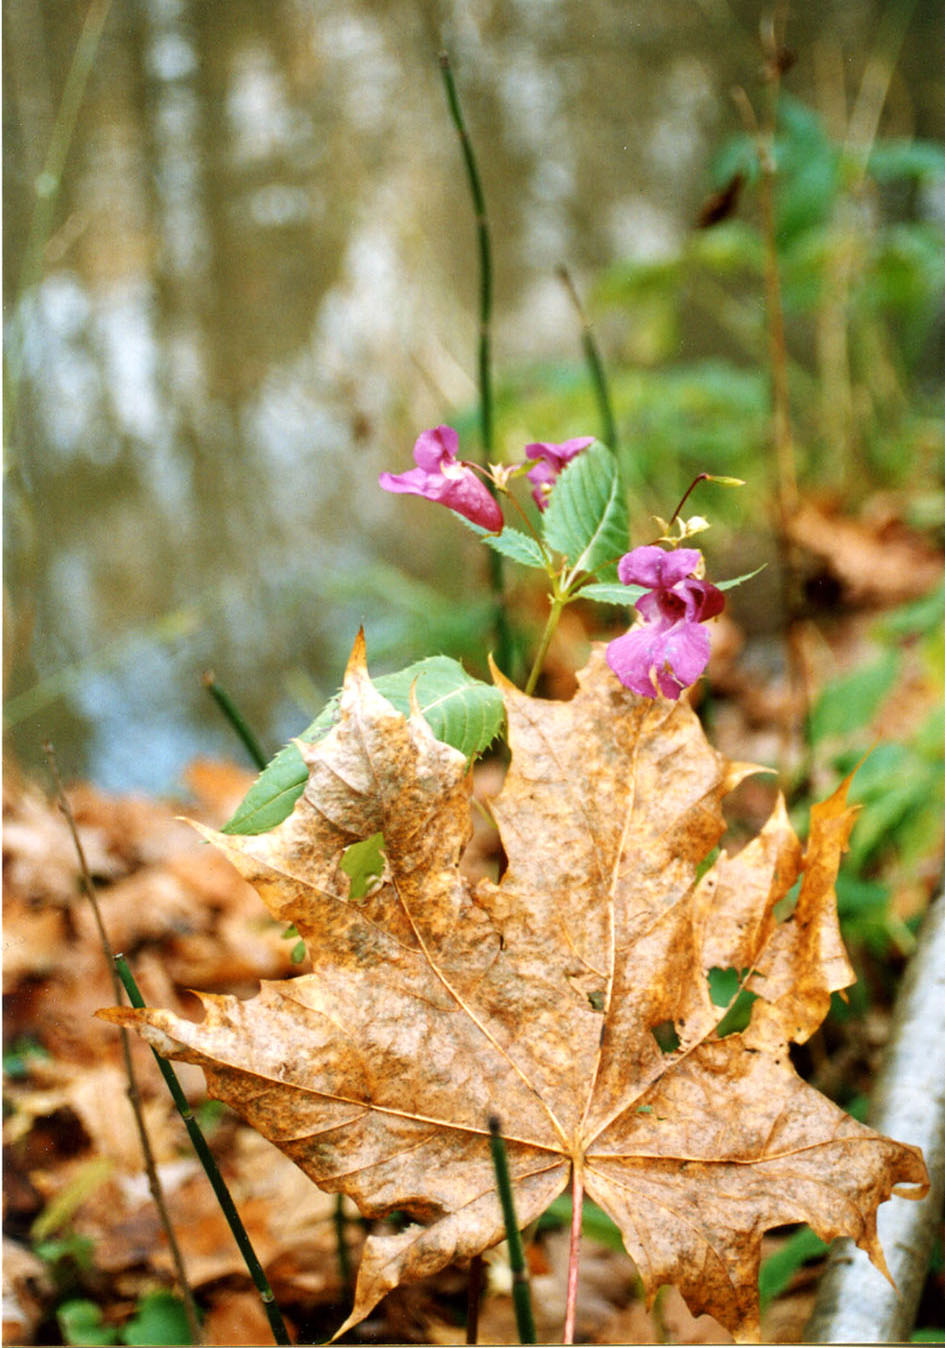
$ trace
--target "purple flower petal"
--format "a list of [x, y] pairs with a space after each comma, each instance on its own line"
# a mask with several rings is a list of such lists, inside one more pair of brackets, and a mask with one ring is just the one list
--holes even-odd
[[379, 484], [383, 489], [396, 493], [414, 494], [444, 505], [491, 532], [500, 532], [503, 526], [502, 511], [486, 485], [468, 466], [457, 460], [458, 434], [453, 428], [443, 425], [422, 433], [415, 443], [413, 454], [418, 467], [397, 475], [386, 472], [379, 475]]
[[593, 437], [576, 437], [560, 443], [538, 442], [527, 445], [525, 449], [526, 457], [538, 461], [526, 475], [528, 479], [533, 485], [532, 496], [541, 511], [546, 508], [551, 489], [559, 474], [567, 464], [583, 450], [593, 443]]
[[416, 441], [413, 452], [414, 460], [418, 466], [432, 473], [441, 471], [444, 463], [455, 463], [459, 445], [459, 437], [455, 429], [446, 425], [441, 425], [433, 429], [422, 432]]
[[723, 611], [724, 599], [717, 587], [694, 576], [702, 561], [700, 551], [692, 549], [665, 550], [655, 546], [644, 546], [624, 555], [618, 564], [618, 576], [624, 584], [644, 584], [648, 591], [636, 601], [635, 608], [645, 621], [607, 646], [607, 661], [623, 684], [642, 696], [654, 697], [658, 690], [673, 701], [702, 674], [708, 662], [710, 646], [708, 634], [699, 624]]
[[641, 696], [656, 697], [658, 687], [664, 696], [674, 700], [702, 674], [708, 662], [710, 647], [708, 633], [700, 626], [684, 619], [675, 623], [644, 623], [609, 644], [606, 653], [607, 663], [623, 684]]
[[678, 549], [670, 552], [654, 545], [639, 547], [624, 555], [618, 563], [618, 576], [623, 585], [637, 584], [652, 589], [666, 589], [693, 575], [701, 561], [701, 553], [695, 549]]

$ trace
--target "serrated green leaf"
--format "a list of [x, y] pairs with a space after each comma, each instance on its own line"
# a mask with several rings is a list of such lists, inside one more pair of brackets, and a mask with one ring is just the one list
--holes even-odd
[[524, 533], [507, 526], [499, 534], [491, 533], [481, 526], [461, 516], [457, 516], [468, 529], [476, 534], [484, 543], [495, 551], [526, 566], [544, 569], [545, 563], [540, 547], [535, 539]]
[[604, 445], [597, 441], [568, 464], [555, 484], [543, 520], [544, 541], [553, 549], [563, 554], [572, 568], [608, 579], [615, 577], [617, 560], [629, 549], [627, 505], [616, 458]]
[[[636, 603], [640, 596], [646, 592], [645, 588], [637, 585], [624, 585], [620, 583], [595, 582], [582, 587], [579, 592], [581, 597], [615, 605], [630, 606]], [[764, 569], [764, 565], [738, 577], [716, 583], [716, 588], [726, 591], [754, 577]]]
[[612, 583], [600, 582], [595, 582], [582, 587], [579, 592], [581, 598], [587, 598], [599, 602], [625, 606], [633, 605], [646, 592], [645, 588], [637, 585], [624, 585], [619, 582]]
[[545, 562], [538, 541], [521, 532], [506, 526], [500, 534], [483, 534], [484, 542], [495, 551], [523, 565], [544, 570]]
[[[484, 751], [500, 731], [504, 713], [501, 693], [495, 688], [471, 677], [457, 661], [445, 656], [433, 656], [415, 663], [403, 670], [374, 679], [375, 688], [404, 715], [410, 714], [410, 690], [415, 682], [418, 705], [435, 736], [472, 759]], [[295, 743], [281, 750], [259, 776], [223, 831], [235, 834], [257, 834], [275, 827], [289, 815], [306, 782], [307, 772]], [[338, 716], [339, 698], [337, 693], [299, 738], [316, 743], [332, 728]]]
[[727, 591], [753, 578], [766, 568], [767, 563], [764, 563], [747, 574], [745, 573], [737, 577], [722, 581], [715, 582], [717, 588], [722, 591]]

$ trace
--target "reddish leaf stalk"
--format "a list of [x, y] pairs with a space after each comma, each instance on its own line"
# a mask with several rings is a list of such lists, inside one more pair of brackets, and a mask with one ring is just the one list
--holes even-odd
[[572, 1168], [572, 1215], [570, 1237], [566, 1307], [563, 1337], [563, 1343], [567, 1345], [573, 1344], [574, 1336], [583, 1210], [583, 1176], [580, 1168], [576, 1164]]

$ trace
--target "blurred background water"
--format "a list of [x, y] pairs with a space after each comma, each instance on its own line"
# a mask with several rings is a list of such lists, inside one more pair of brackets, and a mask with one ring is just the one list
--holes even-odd
[[[446, 420], [461, 427], [467, 454], [475, 448], [476, 237], [457, 139], [449, 121], [436, 56], [448, 47], [481, 167], [495, 248], [496, 371], [559, 359], [580, 370], [580, 329], [555, 267], [566, 262], [582, 289], [614, 258], [672, 256], [682, 244], [709, 189], [712, 150], [741, 125], [730, 87], [758, 88], [760, 5], [732, 0], [321, 0], [10, 0], [4, 5], [5, 287], [5, 665], [9, 748], [28, 768], [41, 761], [40, 741], [52, 737], [68, 775], [88, 775], [108, 789], [170, 790], [194, 753], [239, 753], [199, 681], [211, 665], [272, 750], [303, 727], [336, 686], [359, 621], [365, 623], [372, 670], [394, 669], [446, 646], [461, 652], [485, 625], [477, 544], [445, 511], [379, 491], [377, 472], [406, 470], [418, 431]], [[828, 119], [856, 93], [881, 40], [895, 63], [881, 122], [888, 135], [939, 137], [945, 124], [945, 10], [939, 0], [829, 0], [797, 7], [786, 36], [798, 59], [789, 84]], [[499, 450], [511, 457], [552, 428], [512, 420]], [[694, 326], [679, 336], [679, 355], [712, 348], [713, 335]], [[560, 436], [596, 430], [578, 423], [553, 428]]]

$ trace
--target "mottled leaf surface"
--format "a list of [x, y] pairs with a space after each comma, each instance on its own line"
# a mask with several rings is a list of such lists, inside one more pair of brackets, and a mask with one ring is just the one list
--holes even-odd
[[[839, 936], [833, 885], [852, 822], [844, 788], [814, 811], [808, 845], [802, 849], [780, 804], [757, 838], [732, 858], [723, 854], [700, 879], [698, 867], [723, 834], [722, 798], [749, 770], [712, 750], [687, 702], [638, 698], [618, 684], [597, 647], [570, 703], [528, 698], [497, 676], [506, 705], [513, 761], [494, 808], [509, 866], [500, 882], [471, 885], [457, 869], [469, 832], [469, 775], [465, 755], [438, 740], [417, 710], [405, 718], [370, 683], [360, 640], [349, 664], [337, 724], [316, 744], [300, 746], [310, 775], [292, 814], [273, 832], [251, 837], [206, 833], [256, 887], [275, 919], [295, 925], [313, 956], [312, 974], [263, 985], [255, 999], [203, 995], [205, 1019], [197, 1025], [160, 1010], [108, 1009], [106, 1018], [137, 1028], [158, 1051], [202, 1066], [212, 1095], [222, 1098], [288, 1154], [319, 1186], [350, 1195], [368, 1217], [400, 1210], [415, 1220], [398, 1234], [368, 1237], [348, 1327], [364, 1317], [388, 1289], [483, 1251], [504, 1235], [488, 1147], [489, 1114], [502, 1120], [521, 1224], [538, 1217], [580, 1169], [587, 1194], [616, 1222], [651, 1298], [662, 1283], [677, 1283], [694, 1312], [708, 1311], [742, 1340], [758, 1336], [758, 1267], [763, 1233], [773, 1226], [805, 1221], [824, 1240], [849, 1233], [882, 1268], [875, 1208], [903, 1183], [918, 1197], [927, 1181], [920, 1153], [861, 1126], [796, 1075], [788, 1044], [808, 1038], [826, 1014], [831, 993], [853, 980]], [[756, 996], [746, 1030], [720, 1038], [715, 1032], [726, 1011], [711, 1001], [708, 976], [712, 968], [738, 968]], [[383, 834], [385, 866], [377, 882], [356, 900], [341, 861], [351, 844]], [[774, 909], [799, 880], [796, 907], [780, 922]], [[665, 1052], [653, 1030], [670, 1022], [678, 1047]]]
[[[498, 734], [505, 714], [499, 690], [471, 677], [457, 661], [445, 656], [433, 656], [377, 680], [377, 688], [404, 714], [409, 710], [412, 689], [418, 706], [436, 736], [471, 758], [483, 752]], [[301, 794], [309, 772], [296, 742], [292, 742], [273, 757], [251, 788], [223, 832], [253, 835], [272, 829], [286, 818]], [[315, 744], [326, 734], [340, 717], [340, 694], [333, 697], [299, 738]]]

